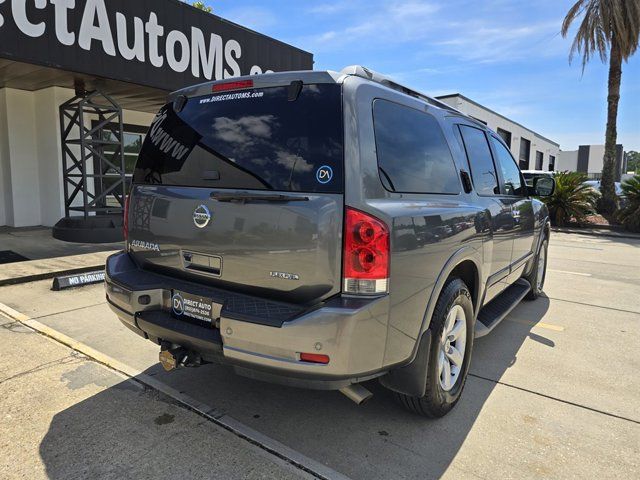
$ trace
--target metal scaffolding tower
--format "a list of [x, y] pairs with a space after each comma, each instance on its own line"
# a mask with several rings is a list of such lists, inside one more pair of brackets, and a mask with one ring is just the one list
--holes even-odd
[[98, 243], [122, 240], [122, 217], [127, 188], [123, 147], [124, 133], [121, 107], [108, 95], [97, 90], [89, 92], [82, 92], [59, 107], [62, 151], [65, 216], [56, 226], [53, 233], [54, 237], [68, 241]]

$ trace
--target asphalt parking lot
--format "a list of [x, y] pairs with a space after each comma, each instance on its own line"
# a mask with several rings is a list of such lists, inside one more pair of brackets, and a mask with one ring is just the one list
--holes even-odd
[[[337, 392], [306, 391], [267, 384], [236, 376], [229, 368], [210, 365], [167, 373], [157, 364], [158, 348], [134, 335], [120, 325], [105, 304], [102, 285], [51, 293], [51, 280], [0, 288], [0, 303], [7, 307], [1, 331], [6, 348], [0, 366], [0, 407], [12, 417], [0, 419], [0, 475], [4, 478], [35, 477], [68, 478], [99, 472], [106, 457], [115, 467], [113, 477], [158, 476], [157, 468], [140, 469], [140, 461], [150, 465], [179, 464], [186, 477], [229, 478], [224, 472], [235, 472], [239, 477], [266, 478], [345, 475], [352, 478], [639, 478], [640, 471], [640, 240], [556, 233], [550, 244], [546, 297], [519, 305], [493, 333], [476, 341], [470, 376], [461, 402], [449, 416], [433, 422], [402, 411], [388, 392], [374, 382], [367, 385], [374, 393], [373, 400], [359, 407]], [[118, 361], [122, 371], [138, 372], [143, 384], [147, 378], [195, 404], [196, 410], [209, 412], [209, 419], [168, 401], [126, 393], [143, 387], [55, 342], [32, 333], [28, 342], [16, 318], [36, 321], [107, 359]], [[46, 398], [36, 387], [40, 383], [51, 392], [63, 391], [67, 402], [57, 402], [35, 421], [33, 413]], [[104, 453], [114, 442], [143, 451], [142, 460], [123, 447], [105, 457]], [[165, 413], [173, 418], [169, 431], [152, 427]], [[13, 432], [24, 427], [26, 421], [39, 425], [32, 434]], [[207, 451], [211, 462], [221, 462], [217, 475], [206, 469]], [[217, 424], [217, 420], [238, 426], [234, 433]], [[242, 432], [252, 432], [259, 442], [243, 439]], [[222, 459], [236, 459], [232, 469], [227, 470]], [[141, 405], [154, 414], [141, 415]], [[145, 395], [152, 395], [154, 388], [145, 388]], [[163, 476], [173, 478], [174, 469]]]

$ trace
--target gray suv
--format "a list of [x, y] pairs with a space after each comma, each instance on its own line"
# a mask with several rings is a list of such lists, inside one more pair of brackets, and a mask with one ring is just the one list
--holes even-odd
[[358, 65], [338, 72], [286, 72], [239, 78], [193, 86], [172, 94], [151, 125], [136, 165], [125, 215], [126, 251], [111, 256], [106, 263], [106, 292], [109, 305], [127, 328], [160, 346], [160, 361], [167, 370], [210, 363], [231, 364], [237, 373], [270, 382], [309, 388], [339, 390], [359, 404], [372, 395], [361, 383], [376, 378], [409, 410], [434, 418], [448, 413], [461, 396], [470, 362], [474, 338], [487, 334], [524, 298], [535, 299], [543, 289], [550, 229], [547, 208], [533, 196], [551, 195], [554, 179], [541, 179], [529, 189], [503, 140], [484, 125], [448, 106]]

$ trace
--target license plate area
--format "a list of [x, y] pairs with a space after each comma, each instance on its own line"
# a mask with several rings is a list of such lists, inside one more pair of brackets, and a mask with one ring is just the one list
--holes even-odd
[[177, 319], [189, 321], [208, 327], [214, 327], [217, 321], [220, 317], [220, 313], [222, 309], [222, 304], [216, 303], [210, 298], [191, 294], [187, 292], [176, 290], [172, 290], [171, 306], [172, 313]]

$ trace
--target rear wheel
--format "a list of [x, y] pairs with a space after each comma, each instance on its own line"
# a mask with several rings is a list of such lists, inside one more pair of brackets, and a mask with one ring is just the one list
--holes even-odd
[[545, 236], [542, 241], [538, 252], [535, 258], [535, 264], [530, 274], [526, 278], [531, 285], [531, 289], [525, 298], [528, 300], [536, 300], [543, 292], [544, 283], [546, 278], [548, 245], [548, 238]]
[[461, 279], [455, 278], [447, 283], [439, 297], [431, 321], [430, 327], [432, 340], [429, 356], [426, 391], [424, 397], [416, 397], [398, 393], [396, 395], [401, 404], [410, 411], [431, 418], [442, 417], [452, 409], [459, 399], [465, 383], [472, 351], [473, 337], [473, 309], [471, 297], [467, 286]]

